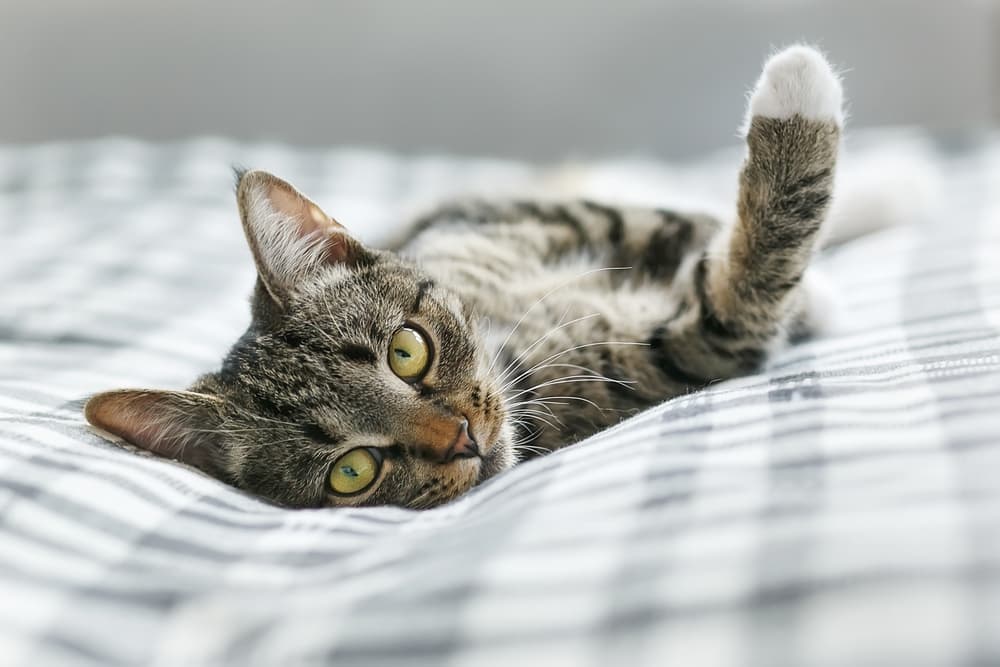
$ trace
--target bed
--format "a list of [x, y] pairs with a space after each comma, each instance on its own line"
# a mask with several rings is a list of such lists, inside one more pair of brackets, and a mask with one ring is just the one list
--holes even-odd
[[[441, 194], [540, 188], [632, 200], [725, 199], [735, 186], [736, 151], [677, 166], [632, 159], [545, 168], [497, 160], [396, 156], [365, 150], [303, 149], [211, 139], [156, 145], [120, 139], [0, 148], [0, 663], [6, 665], [512, 665], [1000, 665], [1000, 135], [947, 143], [910, 130], [867, 134], [853, 148], [874, 174], [918, 158], [934, 170], [937, 202], [916, 207], [905, 224], [832, 249], [820, 261], [846, 295], [836, 334], [788, 348], [762, 372], [666, 402], [576, 446], [517, 467], [447, 506], [420, 513], [391, 508], [292, 511], [271, 506], [184, 467], [129, 452], [90, 431], [80, 413], [89, 393], [121, 386], [181, 387], [212, 366], [246, 325], [253, 268], [235, 216], [231, 164], [264, 168], [290, 179], [370, 243], [385, 242], [405, 216]], [[907, 202], [935, 202], [922, 184]]]

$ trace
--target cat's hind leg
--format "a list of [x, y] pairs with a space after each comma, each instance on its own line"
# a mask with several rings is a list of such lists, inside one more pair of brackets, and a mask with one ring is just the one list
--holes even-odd
[[737, 222], [718, 234], [690, 274], [687, 297], [677, 315], [655, 330], [650, 343], [665, 373], [696, 383], [753, 371], [760, 363], [770, 347], [787, 336], [790, 325], [801, 319], [805, 291], [799, 287], [820, 233], [833, 193], [834, 171], [843, 119], [841, 83], [821, 53], [806, 46], [794, 46], [770, 57], [750, 98], [746, 128], [748, 153], [740, 175]]

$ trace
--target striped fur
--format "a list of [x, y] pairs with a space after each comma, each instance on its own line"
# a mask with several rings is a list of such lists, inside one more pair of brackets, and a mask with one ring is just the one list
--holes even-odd
[[[265, 165], [305, 187], [354, 229], [398, 224], [401, 202], [514, 177], [519, 188], [546, 178], [547, 170], [505, 163], [200, 140], [160, 145], [117, 139], [0, 148], [0, 247], [5, 281], [0, 296], [0, 663], [5, 665], [186, 666], [330, 665], [710, 665], [729, 666], [1000, 665], [996, 610], [1000, 605], [1000, 259], [1000, 135], [987, 135], [959, 150], [918, 131], [883, 130], [864, 136], [838, 182], [838, 199], [849, 197], [852, 178], [878, 183], [876, 172], [857, 173], [858, 161], [913, 164], [915, 152], [941, 168], [945, 204], [897, 229], [843, 247], [815, 261], [839, 285], [848, 317], [835, 334], [775, 353], [763, 372], [674, 399], [568, 449], [520, 465], [442, 507], [421, 513], [383, 507], [328, 512], [281, 509], [184, 467], [137, 456], [101, 440], [82, 421], [79, 399], [94, 390], [132, 384], [178, 388], [217, 363], [247, 320], [245, 299], [253, 268], [232, 211], [230, 163]], [[699, 187], [734, 179], [740, 156], [732, 155], [675, 182]], [[665, 203], [675, 181], [615, 163], [589, 163], [586, 169], [663, 187]]]
[[[808, 331], [802, 280], [832, 196], [841, 110], [816, 107], [840, 99], [839, 82], [818, 53], [798, 46], [770, 60], [750, 104], [772, 115], [753, 115], [747, 132], [748, 156], [740, 177], [739, 218], [731, 226], [707, 216], [657, 209], [624, 208], [593, 201], [478, 201], [445, 205], [416, 222], [410, 235], [393, 253], [364, 247], [289, 184], [259, 171], [239, 175], [238, 189], [241, 217], [259, 271], [251, 324], [217, 371], [203, 376], [180, 401], [177, 393], [142, 390], [106, 393], [93, 398], [86, 413], [93, 424], [151, 451], [195, 465], [232, 484], [290, 507], [387, 503], [426, 508], [451, 499], [523, 458], [558, 449], [664, 400], [756, 369], [791, 329]], [[324, 483], [337, 457], [358, 446], [378, 448], [385, 462], [377, 485], [349, 499], [330, 494]], [[386, 365], [390, 336], [406, 323], [424, 330], [435, 356], [426, 377], [409, 385], [393, 375]], [[481, 457], [444, 461], [430, 460], [426, 452], [440, 450], [428, 440], [451, 438], [460, 419], [481, 448]]]
[[[795, 46], [771, 59], [750, 104], [782, 117], [752, 116], [747, 133], [748, 156], [741, 172], [737, 222], [728, 226], [710, 217], [656, 209], [619, 208], [595, 202], [475, 201], [448, 204], [422, 218], [401, 250], [438, 279], [452, 286], [501, 332], [517, 327], [498, 353], [514, 368], [514, 394], [538, 411], [521, 434], [542, 452], [559, 448], [657, 403], [716, 381], [756, 371], [771, 351], [783, 343], [791, 329], [798, 335], [809, 334], [808, 293], [800, 287], [832, 197], [841, 118], [839, 82], [818, 52]], [[804, 87], [808, 100], [796, 100], [794, 92]], [[836, 103], [836, 109], [817, 108], [824, 103]]]

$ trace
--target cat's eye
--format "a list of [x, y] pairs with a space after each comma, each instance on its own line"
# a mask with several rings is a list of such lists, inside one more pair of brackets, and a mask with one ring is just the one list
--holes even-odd
[[405, 325], [394, 333], [390, 341], [389, 352], [389, 365], [393, 372], [404, 381], [411, 382], [416, 382], [423, 376], [430, 364], [431, 358], [430, 348], [423, 334], [413, 326]]
[[329, 486], [334, 493], [346, 496], [358, 494], [368, 489], [378, 477], [382, 462], [381, 455], [377, 449], [362, 447], [351, 450], [336, 460], [331, 469], [329, 477]]

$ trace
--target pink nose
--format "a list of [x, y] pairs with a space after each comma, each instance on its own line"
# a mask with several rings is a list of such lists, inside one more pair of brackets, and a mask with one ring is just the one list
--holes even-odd
[[468, 428], [469, 424], [467, 419], [463, 419], [460, 425], [459, 430], [455, 439], [445, 454], [444, 458], [444, 462], [449, 462], [457, 458], [472, 458], [481, 456], [477, 443], [469, 433]]

